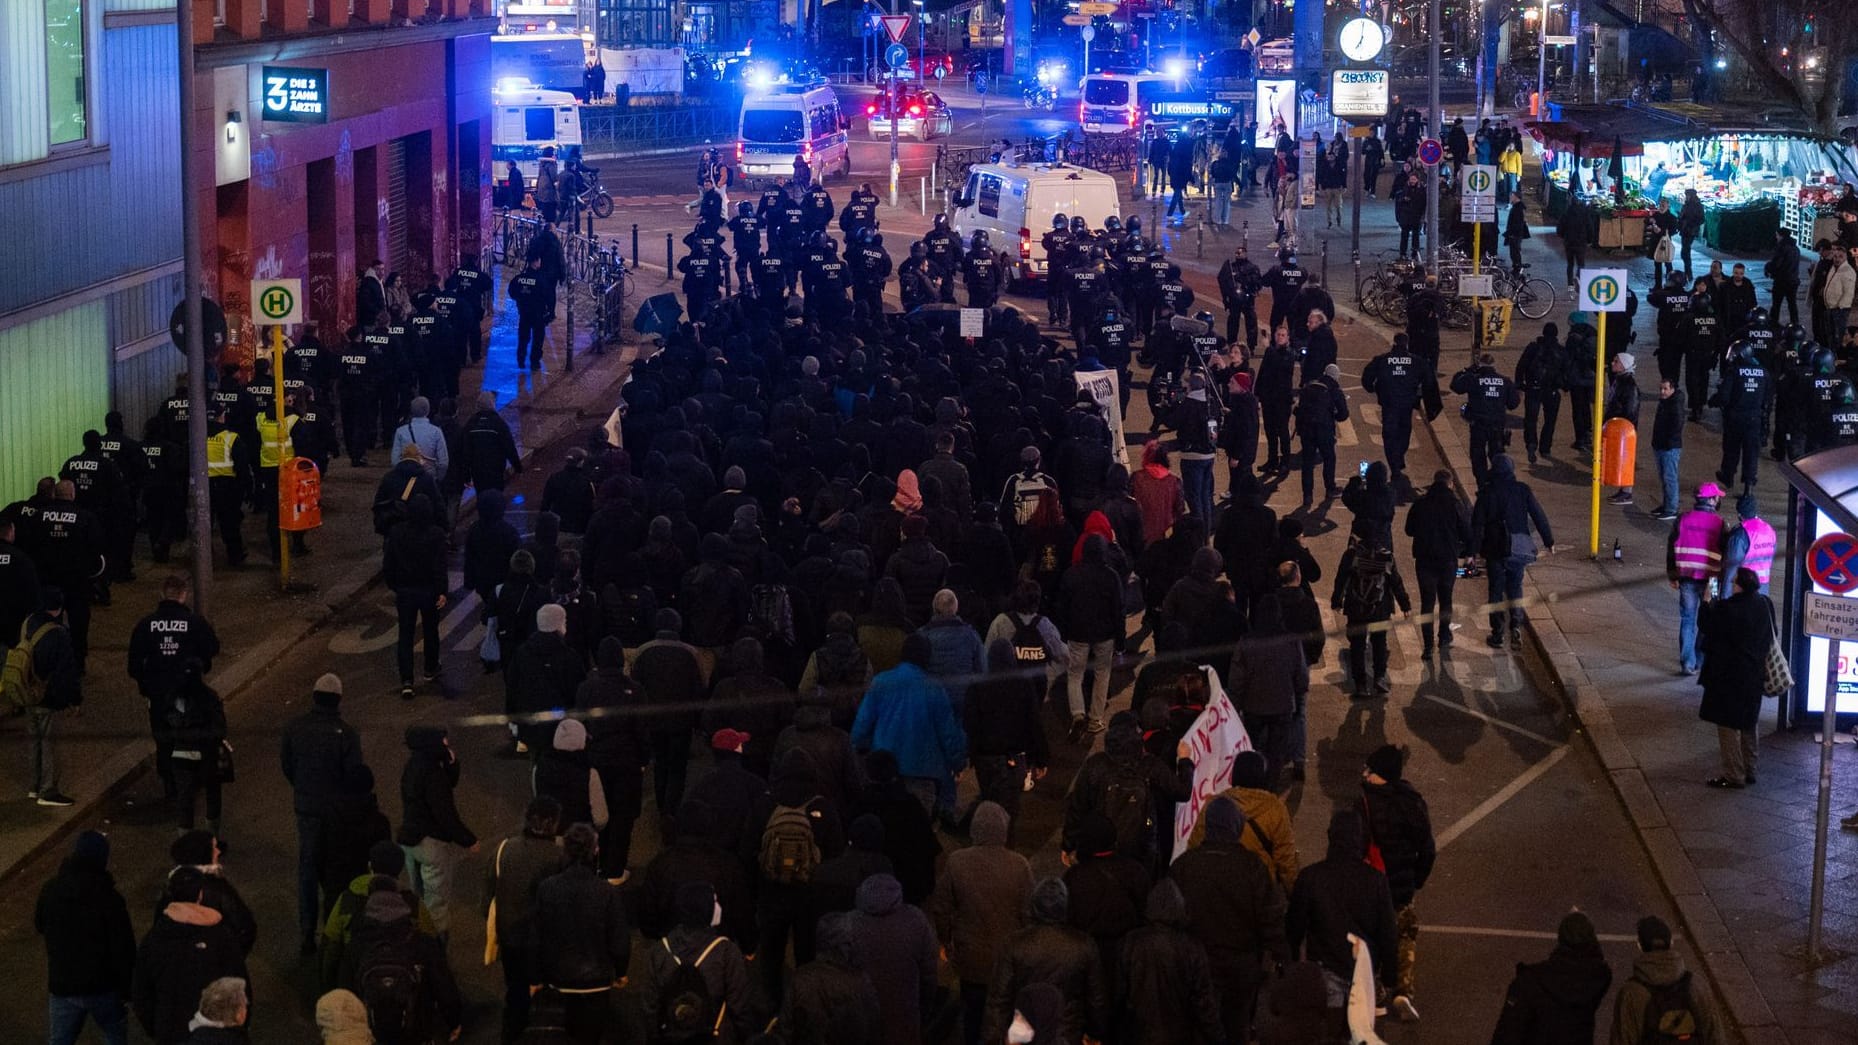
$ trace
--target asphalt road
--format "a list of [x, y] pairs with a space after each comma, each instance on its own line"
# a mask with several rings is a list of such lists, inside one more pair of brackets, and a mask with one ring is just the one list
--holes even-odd
[[[1390, 699], [1355, 703], [1342, 695], [1339, 640], [1332, 639], [1309, 703], [1311, 777], [1289, 795], [1305, 860], [1319, 859], [1330, 811], [1354, 803], [1361, 758], [1384, 741], [1404, 745], [1412, 752], [1408, 775], [1429, 799], [1442, 851], [1434, 877], [1420, 898], [1419, 1026], [1384, 1025], [1381, 1032], [1395, 1045], [1470, 1045], [1486, 1041], [1514, 962], [1546, 955], [1558, 917], [1575, 904], [1592, 914], [1620, 980], [1629, 971], [1632, 923], [1643, 913], [1672, 914], [1594, 757], [1509, 654], [1487, 651], [1468, 610], [1480, 593], [1467, 585], [1459, 599], [1468, 639], [1435, 667], [1417, 660], [1417, 628], [1403, 623], [1392, 632], [1394, 693]], [[450, 723], [464, 764], [460, 805], [469, 823], [487, 840], [514, 830], [529, 791], [526, 762], [507, 757], [503, 729], [468, 721], [501, 710], [501, 686], [479, 673], [474, 600], [466, 599], [445, 614], [445, 675], [408, 705], [394, 695], [392, 600], [379, 588], [365, 591], [331, 625], [281, 656], [230, 710], [241, 775], [227, 792], [228, 868], [263, 927], [252, 963], [256, 1008], [265, 1041], [313, 1041], [314, 966], [295, 955], [294, 834], [287, 789], [274, 764], [278, 727], [305, 707], [310, 681], [326, 670], [343, 674], [350, 694], [344, 713], [360, 727], [388, 814], [397, 821], [402, 730], [411, 722]], [[0, 994], [0, 1041], [43, 1036], [43, 954], [30, 927], [33, 899], [56, 863], [48, 856], [25, 869], [0, 899], [0, 970], [25, 989]], [[148, 925], [173, 832], [166, 818], [116, 804], [107, 811], [118, 879], [142, 930]], [[480, 965], [482, 923], [472, 916], [486, 857], [478, 854], [464, 864], [451, 955], [469, 1003], [464, 1041], [494, 1042], [500, 984], [497, 971]], [[1379, 413], [1361, 397], [1355, 376], [1382, 339], [1373, 329], [1344, 322], [1338, 330], [1355, 419], [1343, 427], [1337, 456], [1344, 471], [1378, 454]], [[1020, 842], [1042, 874], [1057, 872], [1056, 842], [1065, 790], [1084, 752], [1059, 743], [1059, 763], [1026, 803]], [[1338, 505], [1322, 504], [1305, 520], [1317, 559], [1330, 570], [1344, 548], [1346, 515]], [[563, 448], [558, 445], [520, 478], [513, 491], [533, 498]], [[1424, 478], [1441, 463], [1421, 428], [1408, 471]], [[650, 797], [634, 859], [640, 867], [654, 852]], [[1294, 477], [1272, 497], [1280, 513], [1292, 511], [1300, 497]], [[1143, 396], [1132, 397], [1131, 433], [1148, 428]], [[501, 327], [493, 348], [507, 354], [509, 331]], [[1127, 706], [1123, 689], [1112, 706]]]

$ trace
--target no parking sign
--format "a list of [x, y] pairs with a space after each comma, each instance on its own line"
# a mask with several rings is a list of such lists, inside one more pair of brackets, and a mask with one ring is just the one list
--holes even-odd
[[1819, 538], [1810, 546], [1806, 561], [1807, 574], [1817, 585], [1836, 595], [1844, 595], [1858, 590], [1858, 539], [1843, 533], [1832, 533]]

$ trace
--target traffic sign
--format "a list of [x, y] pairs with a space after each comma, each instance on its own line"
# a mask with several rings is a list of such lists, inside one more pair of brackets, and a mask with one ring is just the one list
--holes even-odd
[[1832, 533], [1819, 538], [1810, 546], [1806, 560], [1806, 567], [1809, 577], [1819, 586], [1837, 595], [1845, 595], [1858, 590], [1858, 552], [1858, 539], [1843, 533]]
[[989, 88], [990, 82], [990, 78], [986, 70], [983, 69], [975, 71], [972, 81], [973, 89], [980, 94], [986, 94]]
[[1078, 12], [1087, 16], [1106, 16], [1114, 14], [1117, 10], [1118, 4], [1105, 0], [1086, 0], [1078, 5]]
[[1626, 310], [1627, 269], [1581, 269], [1579, 273], [1579, 292], [1577, 298], [1577, 309], [1598, 312], [1622, 312]]
[[278, 279], [274, 280], [253, 280], [251, 284], [252, 317], [255, 323], [263, 325], [293, 325], [301, 322], [301, 281], [296, 279]]
[[1258, 29], [1254, 27], [1246, 34], [1245, 39], [1248, 44], [1255, 48], [1262, 40], [1262, 36]]
[[1087, 44], [1094, 40], [1096, 33], [1094, 25], [1086, 24], [1080, 30], [1080, 35], [1083, 42]]
[[1090, 16], [1078, 14], [1068, 14], [1062, 17], [1063, 24], [1067, 26], [1080, 27], [1089, 25], [1091, 21]]
[[1575, 45], [1577, 41], [1575, 36], [1571, 35], [1551, 35], [1545, 36], [1544, 43], [1549, 46], [1571, 46]]
[[911, 22], [913, 16], [909, 14], [898, 14], [896, 15], [884, 15], [879, 18], [890, 40], [893, 44], [901, 42]]
[[900, 43], [892, 43], [886, 48], [885, 55], [886, 64], [893, 70], [905, 68], [909, 64], [910, 52], [906, 46]]
[[1835, 640], [1847, 641], [1858, 640], [1858, 599], [1827, 595], [1810, 591], [1805, 593], [1803, 609], [1803, 629], [1808, 635]]
[[1443, 155], [1443, 146], [1439, 140], [1428, 138], [1421, 141], [1418, 147], [1418, 156], [1423, 164], [1427, 166], [1436, 166], [1441, 162]]
[[1460, 178], [1461, 221], [1470, 222], [1483, 222], [1494, 221], [1496, 216], [1496, 187], [1498, 168], [1488, 165], [1468, 165], [1463, 168]]
[[[201, 300], [201, 310], [203, 321], [203, 346], [208, 361], [215, 360], [227, 342], [228, 330], [226, 318], [220, 307], [212, 300], [203, 296]], [[171, 338], [176, 348], [184, 354], [187, 352], [187, 330], [185, 320], [185, 301], [178, 303], [171, 314], [169, 327]]]

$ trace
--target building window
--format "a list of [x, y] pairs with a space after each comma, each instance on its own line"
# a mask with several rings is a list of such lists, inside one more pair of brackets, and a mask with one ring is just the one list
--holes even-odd
[[612, 48], [629, 47], [667, 47], [673, 42], [672, 21], [672, 5], [670, 0], [597, 0], [597, 38], [599, 46]]
[[84, 144], [89, 134], [86, 63], [86, 13], [83, 0], [16, 0], [0, 6], [0, 166], [43, 160], [56, 148]]

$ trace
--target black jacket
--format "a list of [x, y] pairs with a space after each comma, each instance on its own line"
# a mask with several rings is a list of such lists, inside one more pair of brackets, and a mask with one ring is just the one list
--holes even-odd
[[816, 960], [799, 966], [791, 974], [779, 1021], [786, 1045], [878, 1045], [886, 1038], [870, 978], [853, 962], [823, 955]]
[[1169, 874], [1184, 896], [1188, 930], [1203, 944], [1213, 968], [1228, 976], [1257, 968], [1266, 955], [1285, 956], [1285, 897], [1264, 862], [1241, 843], [1208, 841], [1182, 854], [1170, 867]]
[[[66, 619], [62, 616], [55, 620], [43, 613], [34, 612], [24, 621], [23, 634], [28, 637], [47, 623], [55, 624], [33, 647], [33, 669], [36, 676], [47, 681], [46, 689], [40, 707], [50, 710], [62, 710], [81, 705], [83, 698], [81, 672]], [[7, 640], [8, 647], [20, 643], [19, 635]]]
[[1493, 1045], [1562, 1045], [1569, 1042], [1591, 1042], [1594, 1038], [1597, 1010], [1609, 990], [1612, 973], [1596, 943], [1581, 947], [1558, 944], [1546, 961], [1516, 964], [1516, 973], [1507, 990], [1504, 1005], [1491, 1041]]
[[337, 708], [317, 705], [285, 726], [281, 743], [281, 770], [292, 787], [295, 811], [302, 815], [318, 816], [326, 814], [329, 801], [344, 790], [345, 783], [364, 763], [359, 737], [354, 728], [343, 720]]
[[[145, 698], [168, 697], [180, 684], [186, 662], [192, 658], [201, 661], [201, 674], [210, 671], [213, 659], [219, 653], [220, 645], [214, 630], [206, 620], [181, 603], [163, 599], [155, 610], [138, 622], [130, 637], [128, 667], [130, 676], [137, 681], [140, 692]], [[9, 644], [15, 641], [16, 635], [6, 635], [3, 641]]]
[[1208, 956], [1201, 942], [1189, 931], [1185, 906], [1177, 888], [1158, 888], [1150, 893], [1146, 906], [1148, 924], [1130, 933], [1123, 941], [1113, 985], [1116, 1039], [1124, 1045], [1212, 1045], [1225, 1039], [1220, 1017], [1220, 996], [1213, 984]]
[[631, 939], [620, 892], [589, 867], [577, 863], [542, 881], [538, 886], [530, 923], [530, 938], [536, 962], [532, 975], [536, 982], [567, 990], [608, 988], [626, 974], [630, 958]]
[[443, 744], [445, 733], [439, 726], [408, 726], [405, 737], [408, 754], [401, 781], [403, 818], [395, 841], [404, 846], [415, 846], [428, 837], [466, 847], [476, 844], [477, 837], [461, 820], [453, 797], [460, 769], [457, 759]]
[[1057, 604], [1062, 633], [1068, 641], [1093, 642], [1107, 641], [1119, 637], [1126, 628], [1122, 597], [1122, 578], [1099, 557], [1093, 560], [1087, 544], [1084, 560], [1064, 571], [1060, 584]]
[[1014, 1000], [1022, 987], [1032, 984], [1049, 984], [1058, 988], [1066, 999], [1059, 1042], [1080, 1042], [1085, 1035], [1103, 1041], [1109, 1016], [1108, 989], [1096, 943], [1086, 932], [1064, 925], [1034, 923], [1019, 930], [1002, 942], [987, 996], [983, 1028], [983, 1041], [1004, 1041], [1014, 1010]]
[[1671, 396], [1660, 398], [1656, 409], [1651, 437], [1651, 446], [1654, 451], [1681, 449], [1683, 445], [1683, 436], [1687, 407], [1687, 397], [1683, 388], [1675, 388]]
[[1435, 862], [1436, 848], [1427, 805], [1423, 797], [1408, 781], [1402, 780], [1379, 785], [1367, 783], [1362, 784], [1369, 842], [1380, 847], [1391, 897], [1397, 907], [1411, 903], [1415, 893], [1425, 885]]
[[496, 411], [480, 409], [466, 423], [464, 437], [467, 459], [463, 462], [465, 474], [480, 490], [494, 488], [501, 489], [504, 485], [506, 464], [517, 474], [523, 471], [521, 459], [509, 426]]
[[234, 934], [223, 919], [194, 903], [175, 903], [164, 909], [142, 941], [137, 954], [131, 1004], [144, 1030], [160, 1045], [185, 1042], [189, 1034], [187, 1024], [197, 1010], [202, 990], [215, 979], [226, 976], [248, 978], [244, 957]]
[[98, 995], [129, 996], [135, 967], [136, 943], [126, 904], [106, 867], [72, 856], [66, 859], [56, 875], [39, 892], [34, 919], [36, 931], [45, 938], [48, 972], [48, 992], [55, 997]]
[[552, 632], [536, 632], [516, 651], [507, 676], [507, 709], [514, 714], [534, 714], [571, 707], [586, 673], [582, 654], [570, 646], [562, 635]]
[[1471, 522], [1474, 539], [1480, 542], [1479, 553], [1487, 556], [1497, 550], [1507, 555], [1508, 550], [1483, 547], [1494, 523], [1501, 519], [1512, 536], [1527, 533], [1532, 525], [1544, 545], [1553, 545], [1552, 528], [1544, 511], [1529, 486], [1515, 478], [1513, 463], [1503, 456], [1494, 463], [1487, 484], [1479, 494], [1473, 509]]
[[[1064, 834], [1065, 839], [1077, 838], [1087, 813], [1107, 812], [1102, 806], [1107, 785], [1113, 780], [1138, 772], [1146, 782], [1150, 798], [1158, 806], [1149, 813], [1157, 822], [1162, 804], [1187, 800], [1191, 792], [1193, 765], [1189, 759], [1177, 759], [1171, 764], [1143, 751], [1140, 729], [1123, 716], [1111, 723], [1105, 738], [1104, 749], [1087, 757], [1078, 770], [1066, 808]], [[1138, 844], [1124, 838], [1124, 854], [1144, 860], [1153, 855], [1158, 838], [1152, 834]]]
[[396, 525], [386, 539], [383, 563], [383, 580], [389, 589], [397, 593], [404, 592], [438, 594], [448, 590], [449, 584], [445, 560], [448, 536], [444, 530], [432, 522], [430, 512], [416, 509], [411, 518]]
[[1404, 529], [1405, 534], [1412, 539], [1412, 554], [1416, 568], [1437, 570], [1451, 568], [1461, 559], [1475, 553], [1468, 514], [1462, 502], [1450, 486], [1434, 485], [1428, 487], [1409, 509]]
[[1302, 869], [1293, 888], [1285, 922], [1286, 940], [1293, 958], [1300, 953], [1346, 981], [1353, 976], [1354, 958], [1346, 935], [1353, 933], [1369, 944], [1374, 966], [1390, 988], [1395, 982], [1396, 921], [1386, 878], [1363, 861], [1358, 829], [1352, 838], [1331, 838], [1328, 858]]

